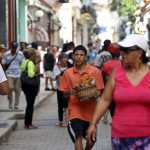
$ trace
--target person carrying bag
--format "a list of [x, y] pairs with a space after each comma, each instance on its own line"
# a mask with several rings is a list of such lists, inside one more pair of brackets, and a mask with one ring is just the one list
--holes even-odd
[[39, 88], [40, 83], [40, 79], [37, 75], [39, 72], [39, 63], [36, 63], [36, 50], [31, 48], [24, 51], [24, 55], [26, 58], [21, 65], [22, 72], [21, 79], [21, 86], [23, 91], [25, 95], [27, 104], [25, 114], [25, 122], [24, 120], [25, 128], [28, 129], [36, 129], [37, 127], [32, 124], [33, 113], [34, 109], [34, 105], [35, 101]]
[[21, 78], [21, 84], [26, 84], [36, 86], [38, 86], [40, 82], [40, 76], [37, 74], [35, 74], [35, 76], [33, 78], [29, 77], [28, 72], [28, 63], [31, 61], [29, 60], [26, 64], [25, 70], [23, 72], [22, 70], [21, 76], [20, 80]]
[[2, 64], [3, 70], [6, 71], [8, 70], [6, 69], [8, 69], [10, 65], [16, 57], [18, 53], [19, 52], [17, 52], [14, 57], [14, 58], [11, 59], [10, 62], [6, 64]]

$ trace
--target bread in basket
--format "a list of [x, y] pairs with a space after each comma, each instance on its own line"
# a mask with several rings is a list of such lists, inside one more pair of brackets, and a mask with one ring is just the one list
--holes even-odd
[[90, 76], [82, 78], [76, 83], [75, 88], [77, 92], [77, 95], [78, 99], [80, 102], [85, 101], [90, 101], [96, 98], [97, 96], [98, 98], [98, 91], [96, 87], [95, 79], [92, 77], [88, 77]]

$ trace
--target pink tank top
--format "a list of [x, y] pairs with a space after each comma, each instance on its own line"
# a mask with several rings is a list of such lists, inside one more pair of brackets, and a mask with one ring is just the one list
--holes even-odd
[[127, 77], [125, 73], [125, 71], [123, 67], [119, 67], [116, 71], [115, 76], [115, 89], [113, 94], [113, 98], [116, 104], [114, 118], [113, 116], [112, 123], [112, 137], [150, 137], [150, 70], [139, 83], [138, 85], [134, 86]]

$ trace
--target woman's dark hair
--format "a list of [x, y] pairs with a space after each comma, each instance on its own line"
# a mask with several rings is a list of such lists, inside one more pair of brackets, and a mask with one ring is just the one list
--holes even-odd
[[65, 53], [60, 53], [58, 57], [58, 60], [60, 60], [64, 58], [65, 57], [67, 57], [67, 54]]
[[73, 50], [73, 54], [78, 50], [80, 50], [84, 52], [86, 56], [87, 54], [87, 50], [84, 46], [80, 45], [76, 46]]
[[64, 43], [63, 45], [62, 52], [64, 52], [68, 51], [69, 47], [68, 49], [68, 43]]
[[109, 44], [111, 44], [111, 41], [108, 39], [107, 38], [104, 42], [104, 44], [102, 48], [106, 50], [108, 49]]
[[142, 51], [142, 58], [141, 58], [143, 63], [148, 63], [149, 61], [149, 57], [146, 56], [146, 52]]
[[31, 43], [32, 48], [37, 49], [38, 49], [38, 43], [34, 42]]
[[73, 41], [72, 41], [68, 43], [68, 49], [71, 50], [75, 48], [75, 45]]

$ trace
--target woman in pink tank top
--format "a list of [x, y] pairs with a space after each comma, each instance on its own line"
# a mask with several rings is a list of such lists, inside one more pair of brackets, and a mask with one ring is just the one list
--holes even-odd
[[143, 35], [132, 34], [127, 36], [124, 40], [118, 43], [121, 49], [121, 53], [123, 66], [120, 67], [112, 71], [104, 90], [103, 94], [100, 99], [97, 105], [94, 115], [87, 133], [87, 139], [89, 143], [95, 142], [96, 138], [96, 125], [106, 111], [110, 104], [112, 99], [114, 100], [116, 105], [114, 115], [112, 119], [112, 146], [113, 150], [150, 150], [150, 73], [149, 66], [146, 64], [149, 60], [148, 56], [149, 52], [149, 46]]

